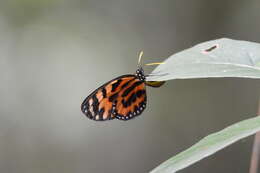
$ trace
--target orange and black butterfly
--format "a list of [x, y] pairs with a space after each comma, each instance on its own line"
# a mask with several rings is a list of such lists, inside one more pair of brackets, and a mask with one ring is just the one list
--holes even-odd
[[[88, 96], [83, 102], [81, 106], [82, 112], [89, 118], [93, 120], [99, 121], [112, 120], [112, 119], [127, 120], [131, 119], [139, 115], [143, 112], [146, 107], [147, 101], [146, 89], [146, 85], [153, 87], [160, 87], [165, 81], [146, 81], [146, 77], [143, 70], [140, 64], [135, 74], [122, 75], [106, 83], [97, 89]], [[139, 58], [139, 65], [142, 54], [141, 51]]]

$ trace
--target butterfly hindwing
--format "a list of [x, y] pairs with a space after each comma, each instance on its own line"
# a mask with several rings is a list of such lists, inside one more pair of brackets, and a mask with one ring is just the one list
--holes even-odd
[[116, 107], [116, 118], [120, 120], [128, 120], [133, 118], [141, 114], [145, 108], [146, 106], [146, 100], [147, 96], [146, 95], [145, 84], [144, 82], [139, 80], [140, 79], [134, 79], [136, 80], [132, 80], [124, 89], [119, 92], [119, 96], [117, 100]]

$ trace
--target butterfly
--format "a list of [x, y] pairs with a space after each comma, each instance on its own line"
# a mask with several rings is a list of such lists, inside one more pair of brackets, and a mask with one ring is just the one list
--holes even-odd
[[[90, 119], [97, 121], [102, 121], [115, 119], [124, 120], [129, 120], [139, 115], [143, 112], [146, 107], [147, 101], [146, 89], [146, 85], [153, 87], [159, 87], [164, 84], [164, 81], [146, 81], [146, 77], [143, 69], [140, 65], [140, 61], [143, 53], [142, 51], [139, 56], [139, 66], [135, 74], [129, 74], [120, 76], [106, 83], [98, 88], [94, 91], [85, 99], [81, 105], [81, 111]], [[152, 65], [159, 63], [151, 63]]]

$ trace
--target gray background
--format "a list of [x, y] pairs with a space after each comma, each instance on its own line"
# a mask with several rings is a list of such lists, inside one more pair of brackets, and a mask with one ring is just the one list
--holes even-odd
[[[148, 106], [142, 116], [127, 122], [120, 121], [98, 122], [90, 121], [80, 112], [80, 104], [87, 95], [104, 82], [123, 74], [134, 73], [137, 67], [137, 55], [140, 50], [144, 50], [144, 63], [161, 61], [172, 54], [204, 41], [225, 37], [260, 42], [260, 1], [254, 0], [222, 0], [216, 1], [200, 0], [194, 1], [186, 0], [65, 0], [0, 0], [0, 125], [0, 172], [11, 173], [104, 173], [138, 173], [147, 172], [169, 158], [190, 146], [205, 136], [238, 121], [254, 116], [256, 111], [260, 85], [259, 81], [250, 79], [205, 79], [169, 81], [159, 89], [147, 88], [148, 96]], [[253, 137], [241, 141], [194, 165], [179, 172], [187, 173], [204, 172], [218, 173], [223, 172], [248, 172]], [[147, 67], [146, 72], [152, 71], [152, 67]]]

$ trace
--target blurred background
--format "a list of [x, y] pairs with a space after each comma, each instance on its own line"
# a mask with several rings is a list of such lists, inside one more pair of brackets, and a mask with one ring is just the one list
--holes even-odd
[[[0, 5], [0, 165], [0, 172], [11, 173], [104, 173], [139, 173], [148, 172], [167, 159], [189, 147], [208, 134], [218, 131], [231, 124], [256, 115], [260, 84], [259, 80], [226, 78], [218, 79], [173, 80], [158, 89], [147, 88], [148, 98], [148, 106], [142, 115], [130, 121], [121, 121], [95, 122], [86, 118], [80, 111], [81, 102], [95, 89], [108, 80], [123, 74], [134, 73], [137, 67], [137, 56], [140, 50], [144, 51], [144, 63], [161, 61], [173, 54], [201, 42], [224, 37], [260, 42], [260, 1], [256, 0], [222, 0], [216, 1], [200, 0], [194, 1], [184, 0], [32, 0], [1, 0]], [[226, 172], [248, 172], [253, 136], [239, 142], [179, 172], [188, 173], [209, 172], [213, 173]], [[144, 69], [148, 74], [154, 67], [149, 67]]]

